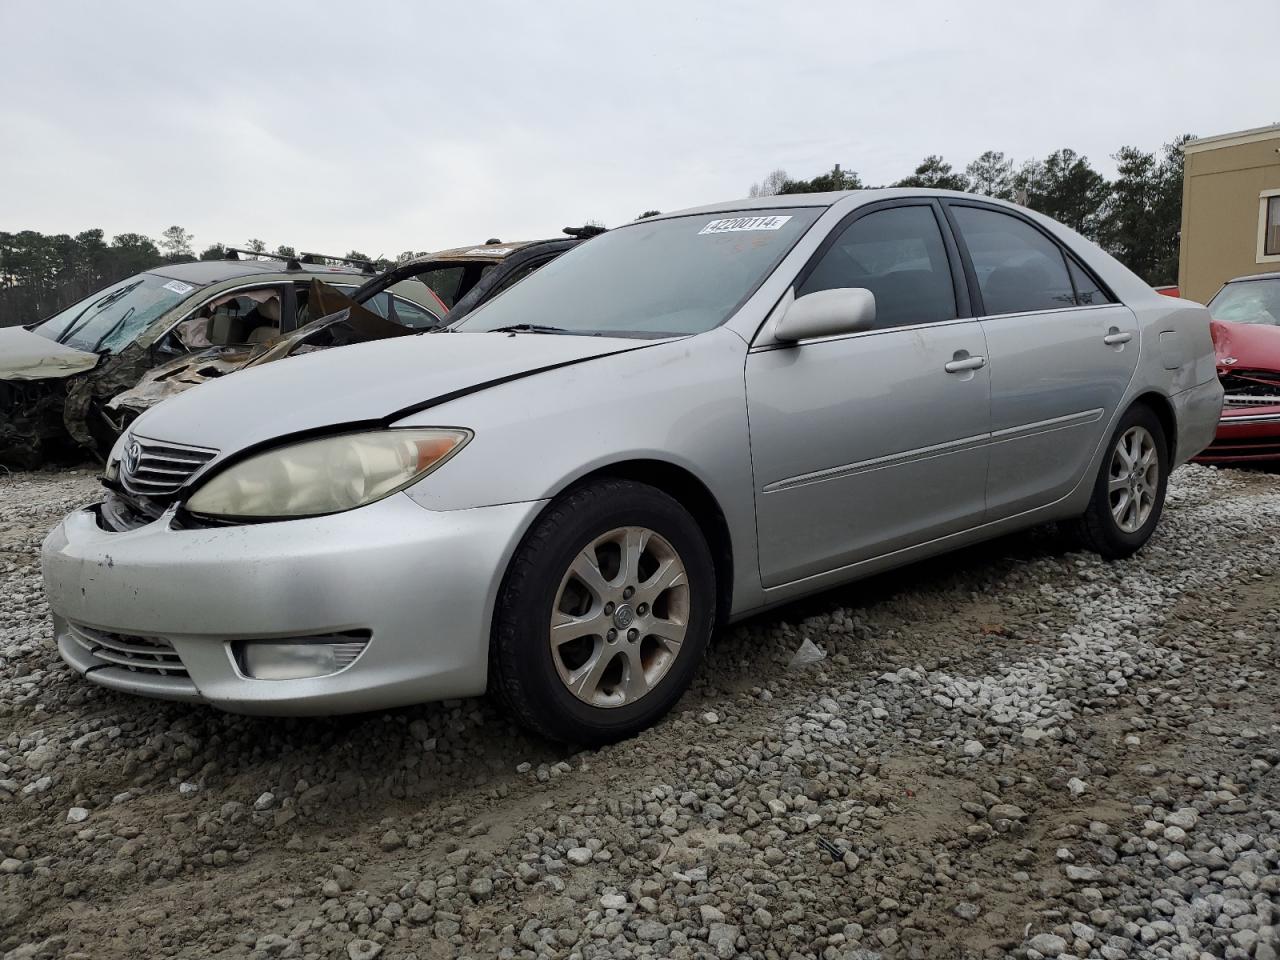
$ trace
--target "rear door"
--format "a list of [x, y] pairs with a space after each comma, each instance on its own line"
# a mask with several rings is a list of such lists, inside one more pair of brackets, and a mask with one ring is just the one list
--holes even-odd
[[788, 344], [765, 344], [748, 352], [746, 380], [761, 573], [765, 587], [778, 586], [917, 544], [979, 523], [984, 515], [989, 423], [989, 373], [981, 324], [971, 317], [962, 275], [940, 206], [929, 198], [880, 204], [859, 209], [837, 227], [796, 281], [795, 296], [841, 287], [869, 288], [876, 297], [877, 329]]
[[1138, 355], [1138, 330], [1135, 315], [1120, 303], [1060, 243], [1030, 219], [1010, 210], [974, 202], [947, 200], [944, 205], [954, 226], [972, 283], [971, 292], [979, 310], [990, 359], [992, 440], [987, 491], [988, 520], [996, 520], [1056, 501], [1078, 484], [1132, 378]]

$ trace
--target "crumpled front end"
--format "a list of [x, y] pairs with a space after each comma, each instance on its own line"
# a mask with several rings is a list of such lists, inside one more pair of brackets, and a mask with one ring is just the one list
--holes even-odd
[[123, 432], [136, 418], [161, 401], [193, 387], [240, 370], [253, 352], [251, 347], [216, 347], [196, 355], [185, 355], [148, 371], [134, 386], [114, 396], [103, 404], [106, 416], [118, 434]]
[[68, 383], [60, 378], [39, 380], [0, 380], [0, 465], [23, 469], [33, 469], [45, 465], [51, 453], [50, 446], [70, 446], [57, 442], [64, 439], [63, 411]]

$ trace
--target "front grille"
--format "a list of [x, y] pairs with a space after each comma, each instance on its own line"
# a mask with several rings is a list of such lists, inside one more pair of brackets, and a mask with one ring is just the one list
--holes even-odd
[[1245, 371], [1234, 370], [1219, 375], [1225, 393], [1224, 402], [1225, 406], [1247, 406], [1271, 404], [1280, 404], [1280, 373], [1268, 371]]
[[1272, 395], [1226, 394], [1224, 398], [1224, 406], [1231, 407], [1242, 407], [1261, 406], [1280, 405], [1280, 390]]
[[169, 642], [163, 639], [107, 632], [76, 624], [69, 624], [71, 639], [97, 660], [132, 671], [172, 677], [187, 677], [187, 672], [178, 655]]
[[173, 494], [198, 470], [217, 456], [218, 450], [158, 441], [133, 435], [122, 450], [120, 466], [120, 482], [127, 492], [140, 496], [162, 497]]

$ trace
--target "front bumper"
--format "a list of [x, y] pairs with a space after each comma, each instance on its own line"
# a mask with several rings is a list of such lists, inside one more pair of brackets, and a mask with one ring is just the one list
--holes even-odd
[[[373, 710], [429, 700], [481, 694], [485, 690], [490, 623], [494, 602], [508, 560], [542, 503], [519, 503], [447, 512], [427, 510], [401, 493], [365, 507], [326, 517], [204, 529], [174, 529], [171, 512], [149, 524], [122, 533], [103, 530], [91, 508], [71, 514], [45, 538], [42, 554], [43, 574], [61, 656], [75, 669], [99, 685], [142, 695], [206, 703], [241, 713], [310, 715]], [[361, 655], [345, 669], [325, 677], [282, 680], [249, 679], [240, 672], [230, 650], [234, 640], [294, 638], [367, 632], [371, 639]], [[180, 666], [169, 657], [128, 656], [128, 649], [148, 650], [170, 646]], [[96, 657], [85, 637], [104, 637], [113, 645]], [[125, 651], [125, 665], [111, 650]]]
[[1234, 406], [1223, 410], [1213, 442], [1196, 458], [1196, 462], [1224, 464], [1280, 460], [1280, 405], [1265, 406]]

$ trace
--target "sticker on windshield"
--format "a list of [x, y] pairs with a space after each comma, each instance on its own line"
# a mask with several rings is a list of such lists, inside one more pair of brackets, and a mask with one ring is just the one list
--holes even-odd
[[479, 247], [466, 251], [465, 256], [472, 256], [476, 255], [489, 256], [504, 256], [512, 252], [513, 247]]
[[707, 224], [699, 231], [699, 235], [704, 234], [716, 234], [730, 232], [778, 230], [792, 218], [789, 214], [784, 216], [765, 216], [743, 217], [715, 220]]
[[176, 280], [171, 280], [163, 285], [165, 290], [166, 289], [180, 295], [184, 295], [192, 291], [194, 288], [193, 286]]

